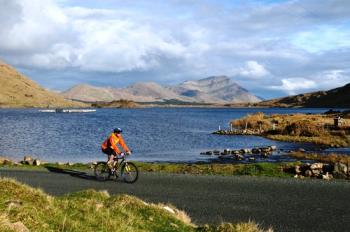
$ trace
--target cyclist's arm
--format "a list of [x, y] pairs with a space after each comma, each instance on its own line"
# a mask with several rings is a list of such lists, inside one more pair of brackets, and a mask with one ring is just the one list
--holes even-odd
[[119, 139], [119, 144], [121, 145], [125, 152], [129, 152], [130, 151], [126, 144], [125, 143], [123, 138], [121, 136]]

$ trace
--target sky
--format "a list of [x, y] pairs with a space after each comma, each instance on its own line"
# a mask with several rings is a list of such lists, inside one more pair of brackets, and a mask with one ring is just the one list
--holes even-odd
[[345, 85], [350, 82], [350, 0], [246, 0], [70, 0], [0, 0], [0, 59], [16, 68], [21, 72], [50, 90], [65, 90], [77, 84], [85, 83], [98, 86], [124, 87], [135, 82], [155, 82], [165, 85], [173, 85], [188, 80], [196, 80], [211, 76], [225, 75], [256, 95], [266, 99], [319, 90], [325, 90]]

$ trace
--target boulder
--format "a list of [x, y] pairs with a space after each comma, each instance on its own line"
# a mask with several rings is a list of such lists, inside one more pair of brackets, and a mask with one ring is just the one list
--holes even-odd
[[224, 153], [223, 151], [224, 155], [226, 155], [231, 154], [230, 149], [224, 149]]
[[301, 148], [299, 148], [298, 151], [301, 152], [305, 152], [305, 149]]
[[252, 153], [252, 150], [250, 149], [244, 148], [246, 149], [242, 149], [239, 151], [243, 154], [248, 154]]
[[319, 169], [323, 169], [323, 165], [325, 164], [321, 163], [313, 163], [312, 165], [311, 163], [310, 169], [312, 170]]
[[326, 173], [325, 175], [322, 175], [322, 179], [326, 180], [330, 180], [334, 177], [332, 175], [327, 172]]
[[36, 166], [40, 166], [41, 165], [41, 161], [39, 159], [35, 159], [33, 162], [33, 165]]
[[255, 157], [249, 157], [248, 160], [252, 162], [255, 161]]
[[347, 165], [346, 165], [342, 163], [339, 162], [334, 164], [334, 169], [333, 174], [335, 178], [346, 178], [348, 174], [348, 169]]
[[295, 173], [298, 175], [302, 173], [301, 168], [298, 164], [296, 167], [295, 165]]
[[213, 153], [215, 155], [220, 155], [220, 151], [216, 150], [214, 150]]
[[252, 151], [252, 153], [257, 154], [261, 152], [262, 151], [258, 148], [253, 148]]
[[277, 146], [273, 145], [268, 147], [272, 150], [270, 151], [274, 151], [277, 150]]
[[305, 173], [305, 177], [312, 177], [313, 174], [311, 170], [306, 170]]
[[33, 161], [33, 158], [29, 156], [24, 156], [23, 160], [25, 163], [28, 162]]
[[236, 155], [236, 154], [240, 154], [240, 151], [238, 150], [233, 150], [232, 149], [231, 154]]
[[204, 154], [208, 155], [212, 155], [214, 153], [212, 151], [208, 151]]
[[244, 156], [240, 154], [236, 154], [234, 157], [236, 158], [234, 159], [241, 161], [239, 160], [244, 160]]
[[318, 169], [312, 169], [311, 171], [313, 176], [318, 177], [322, 174], [322, 170]]
[[271, 151], [269, 147], [263, 147], [259, 149], [261, 150], [261, 152], [265, 153], [269, 153]]

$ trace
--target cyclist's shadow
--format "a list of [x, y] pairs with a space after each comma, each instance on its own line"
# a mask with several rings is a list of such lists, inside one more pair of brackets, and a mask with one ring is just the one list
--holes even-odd
[[105, 182], [106, 180], [101, 179], [97, 179], [95, 176], [85, 172], [81, 171], [74, 170], [70, 169], [66, 169], [55, 167], [46, 167], [48, 171], [56, 173], [65, 174], [67, 174], [73, 177], [82, 178], [82, 179], [98, 181], [101, 182]]

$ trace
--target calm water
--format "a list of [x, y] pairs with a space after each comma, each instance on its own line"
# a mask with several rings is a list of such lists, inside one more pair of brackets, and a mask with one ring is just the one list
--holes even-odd
[[199, 155], [199, 152], [208, 150], [229, 148], [234, 149], [257, 146], [273, 145], [286, 150], [300, 147], [300, 144], [273, 141], [259, 137], [245, 136], [222, 136], [212, 135], [211, 132], [218, 129], [219, 125], [223, 128], [227, 128], [229, 120], [242, 117], [248, 113], [260, 111], [268, 114], [277, 113], [294, 113], [298, 112], [311, 113], [323, 112], [327, 109], [214, 109], [192, 108], [149, 108], [145, 109], [99, 109], [94, 113], [42, 113], [35, 109], [0, 110], [0, 155], [19, 160], [26, 154], [48, 161], [58, 161], [87, 162], [106, 159], [100, 150], [100, 145], [114, 127], [121, 127], [124, 131], [124, 137], [127, 144], [134, 152], [132, 159], [146, 161], [195, 161], [209, 159]]

